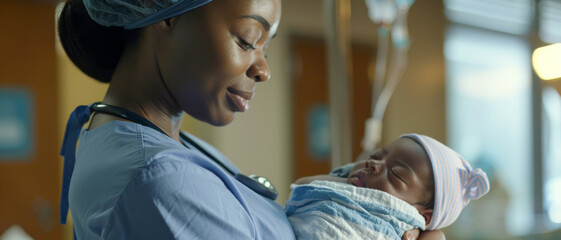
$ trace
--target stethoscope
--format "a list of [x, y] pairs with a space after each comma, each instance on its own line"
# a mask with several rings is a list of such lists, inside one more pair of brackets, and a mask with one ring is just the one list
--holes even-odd
[[[190, 148], [189, 146], [192, 146], [219, 165], [237, 180], [255, 192], [272, 200], [276, 200], [278, 193], [276, 189], [269, 180], [263, 177], [252, 175], [247, 176], [243, 174], [234, 171], [206, 149], [194, 139], [181, 132], [180, 133], [180, 137], [185, 147]], [[139, 115], [126, 109], [98, 102], [90, 105], [91, 112], [95, 112], [108, 114], [140, 124], [158, 131], [167, 136], [167, 134], [153, 123]]]

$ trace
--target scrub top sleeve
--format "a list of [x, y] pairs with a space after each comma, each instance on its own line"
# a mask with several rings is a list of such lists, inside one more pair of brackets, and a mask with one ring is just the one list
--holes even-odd
[[115, 216], [117, 228], [122, 228], [121, 232], [128, 239], [164, 239], [168, 236], [172, 239], [255, 239], [255, 229], [252, 219], [235, 195], [230, 191], [229, 180], [213, 169], [209, 169], [189, 161], [166, 161], [148, 165], [141, 175], [129, 185], [119, 202]]
[[343, 166], [333, 169], [329, 174], [329, 175], [337, 177], [340, 177], [347, 178], [352, 168], [355, 164], [356, 163], [350, 163]]

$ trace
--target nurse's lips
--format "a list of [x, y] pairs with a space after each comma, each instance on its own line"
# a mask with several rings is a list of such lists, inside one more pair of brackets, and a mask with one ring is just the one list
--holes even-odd
[[245, 91], [239, 90], [231, 87], [227, 89], [228, 94], [228, 98], [230, 102], [233, 106], [235, 108], [234, 111], [244, 112], [249, 109], [249, 100], [253, 97], [254, 93], [252, 92]]

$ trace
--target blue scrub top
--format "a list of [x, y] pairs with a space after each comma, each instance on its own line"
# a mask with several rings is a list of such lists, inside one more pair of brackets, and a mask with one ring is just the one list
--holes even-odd
[[[72, 178], [70, 183], [69, 202], [77, 239], [295, 239], [294, 233], [281, 206], [275, 202], [254, 192], [238, 181], [220, 166], [193, 147], [188, 148], [154, 129], [130, 122], [120, 121], [111, 121], [90, 131], [83, 130], [80, 137]], [[207, 144], [203, 143], [208, 150], [222, 160], [235, 171], [240, 172], [232, 163]]]

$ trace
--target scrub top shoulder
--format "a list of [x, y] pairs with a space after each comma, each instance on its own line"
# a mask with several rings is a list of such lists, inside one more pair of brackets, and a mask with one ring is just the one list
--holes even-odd
[[[77, 239], [295, 239], [294, 234], [281, 206], [275, 202], [256, 193], [238, 181], [229, 173], [216, 163], [194, 148], [188, 148], [156, 130], [135, 123], [122, 121], [112, 121], [89, 131], [83, 130], [80, 137], [72, 179], [70, 184], [69, 201]], [[230, 161], [224, 159], [224, 164], [238, 171]], [[215, 155], [217, 150], [210, 149]]]

